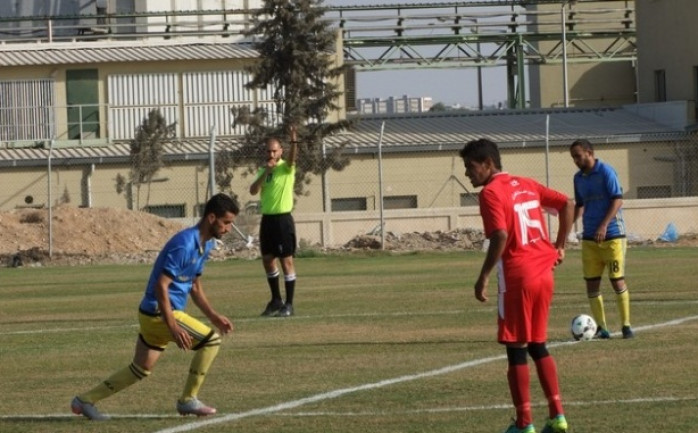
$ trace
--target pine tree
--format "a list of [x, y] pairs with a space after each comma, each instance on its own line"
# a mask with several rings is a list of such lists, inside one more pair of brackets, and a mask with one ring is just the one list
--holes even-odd
[[252, 18], [252, 26], [247, 35], [255, 38], [254, 46], [260, 55], [259, 61], [249, 68], [253, 78], [246, 86], [251, 89], [270, 89], [274, 102], [274, 110], [266, 110], [263, 106], [252, 110], [245, 107], [232, 109], [235, 126], [244, 125], [246, 132], [240, 147], [236, 148], [217, 168], [218, 173], [227, 172], [225, 164], [244, 159], [251, 165], [250, 155], [256, 155], [265, 137], [276, 136], [287, 142], [289, 127], [294, 124], [298, 130], [298, 147], [296, 194], [303, 193], [304, 185], [310, 182], [311, 174], [318, 175], [330, 169], [341, 170], [348, 164], [349, 160], [341, 155], [341, 146], [323, 156], [322, 139], [351, 127], [351, 122], [345, 119], [332, 123], [327, 121], [328, 115], [339, 108], [336, 102], [342, 93], [335, 81], [344, 71], [333, 64], [332, 55], [343, 55], [335, 52], [337, 34], [323, 18], [325, 10], [322, 0], [264, 0], [263, 5]]

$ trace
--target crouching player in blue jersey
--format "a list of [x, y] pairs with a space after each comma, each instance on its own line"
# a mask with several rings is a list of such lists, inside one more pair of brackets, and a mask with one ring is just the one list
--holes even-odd
[[169, 240], [159, 254], [153, 267], [139, 310], [140, 331], [137, 339], [133, 361], [89, 391], [78, 395], [71, 402], [72, 412], [92, 420], [104, 420], [109, 418], [93, 406], [98, 402], [148, 377], [168, 343], [173, 342], [182, 350], [191, 350], [195, 352], [183, 392], [176, 404], [177, 411], [182, 415], [192, 415], [202, 416], [216, 414], [216, 409], [201, 402], [197, 396], [212, 363], [218, 353], [221, 342], [220, 335], [208, 326], [184, 312], [189, 296], [201, 311], [223, 335], [233, 331], [233, 325], [229, 319], [217, 312], [209, 303], [202, 287], [201, 276], [210, 251], [215, 245], [215, 240], [229, 232], [239, 209], [238, 202], [224, 194], [216, 194], [206, 203], [203, 216], [197, 225], [180, 231]]

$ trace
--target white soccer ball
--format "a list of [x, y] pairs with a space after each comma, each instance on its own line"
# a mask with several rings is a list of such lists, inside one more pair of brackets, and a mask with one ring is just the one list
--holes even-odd
[[584, 314], [580, 314], [573, 318], [571, 323], [570, 328], [571, 333], [575, 340], [581, 340], [586, 341], [592, 339], [596, 333], [597, 329], [597, 325], [595, 321], [591, 316]]

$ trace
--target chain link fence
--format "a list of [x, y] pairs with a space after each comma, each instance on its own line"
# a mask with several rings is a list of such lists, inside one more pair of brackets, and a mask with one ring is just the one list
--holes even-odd
[[[351, 163], [343, 171], [331, 171], [312, 180], [297, 199], [294, 214], [301, 246], [339, 247], [361, 234], [380, 236], [387, 233], [446, 232], [461, 229], [479, 229], [481, 225], [477, 204], [477, 191], [467, 180], [458, 152], [462, 144], [409, 151], [384, 150], [377, 136], [375, 146], [362, 148], [361, 152], [345, 149]], [[25, 148], [18, 150], [24, 157], [0, 169], [0, 210], [46, 209], [52, 206], [72, 206], [86, 208], [121, 208], [147, 212], [193, 225], [200, 217], [203, 205], [218, 186], [211, 187], [211, 168], [215, 155], [199, 151], [186, 153], [180, 149], [166, 155], [165, 164], [148, 183], [138, 185], [128, 182], [129, 162], [123, 151], [114, 157], [103, 149], [82, 150]], [[615, 166], [625, 190], [624, 215], [631, 240], [656, 240], [671, 223], [681, 234], [698, 233], [698, 139], [694, 133], [677, 140], [661, 135], [646, 137], [640, 142], [595, 142], [595, 156]], [[577, 169], [568, 153], [571, 140], [549, 144], [544, 140], [535, 146], [501, 142], [502, 160], [505, 171], [530, 177], [572, 196], [572, 178]], [[243, 207], [233, 235], [237, 244], [251, 246], [256, 242], [259, 219], [257, 199], [247, 191], [253, 179], [248, 169], [238, 169], [225, 192], [236, 195]]]

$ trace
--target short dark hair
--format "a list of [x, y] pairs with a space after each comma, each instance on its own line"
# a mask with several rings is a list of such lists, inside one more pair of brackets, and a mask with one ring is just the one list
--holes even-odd
[[237, 200], [223, 193], [219, 193], [212, 196], [207, 202], [205, 206], [203, 215], [204, 217], [212, 212], [218, 218], [223, 217], [228, 211], [238, 216], [240, 209]]
[[501, 170], [502, 168], [500, 154], [496, 143], [486, 138], [481, 138], [481, 139], [470, 141], [459, 151], [459, 155], [463, 158], [464, 162], [466, 159], [481, 163], [485, 162], [487, 158], [491, 158], [494, 164], [496, 169]]
[[570, 150], [571, 150], [575, 147], [579, 146], [580, 147], [584, 150], [593, 152], [593, 146], [591, 142], [585, 139], [578, 139], [573, 142], [570, 146]]

